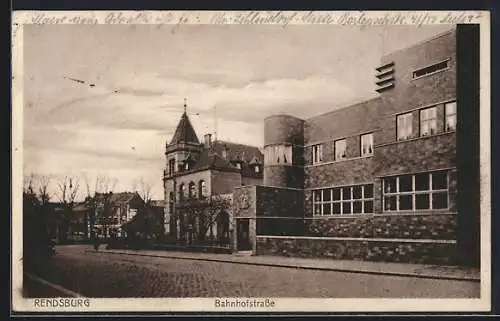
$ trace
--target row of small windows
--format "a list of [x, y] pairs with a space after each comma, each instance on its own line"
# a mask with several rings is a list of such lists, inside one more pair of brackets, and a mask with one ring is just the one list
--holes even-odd
[[[399, 211], [430, 210], [449, 209], [448, 171], [437, 171], [424, 173], [387, 177], [382, 179], [382, 199], [384, 212]], [[347, 215], [354, 214], [373, 213], [373, 207], [374, 195], [373, 184], [368, 184], [364, 185], [360, 185], [340, 187], [317, 190], [313, 190], [313, 214], [317, 216], [328, 215]]]
[[[437, 106], [431, 107], [419, 110], [419, 136], [426, 136], [436, 134], [438, 129], [437, 126]], [[414, 134], [413, 127], [413, 111], [408, 113], [397, 115], [397, 140], [404, 140], [412, 138]], [[444, 131], [447, 132], [456, 130], [457, 116], [457, 106], [456, 101], [445, 103], [444, 124]]]
[[[373, 154], [373, 134], [371, 133], [360, 135], [360, 157], [369, 156]], [[334, 160], [341, 160], [347, 158], [347, 141], [344, 137], [344, 139], [334, 140]], [[324, 161], [323, 154], [323, 144], [312, 145], [312, 163], [315, 164], [320, 163]]]
[[[422, 137], [436, 134], [438, 129], [437, 126], [437, 107], [434, 106], [419, 110], [419, 135]], [[413, 112], [397, 115], [396, 126], [397, 130], [397, 140], [406, 140], [414, 137], [413, 124]], [[447, 132], [455, 131], [457, 122], [457, 105], [455, 100], [444, 105], [444, 131]], [[361, 135], [360, 144], [360, 157], [373, 155], [373, 133]], [[346, 147], [347, 149], [346, 139], [334, 140], [334, 160], [340, 160], [346, 158]], [[317, 164], [324, 161], [323, 152], [323, 144], [317, 144], [312, 146], [311, 153], [312, 164]]]
[[[183, 183], [180, 184], [178, 194], [179, 192], [179, 199], [182, 200], [186, 198], [192, 199], [196, 198], [203, 199], [207, 197], [208, 196], [208, 192], [206, 184], [207, 183], [203, 180], [202, 180], [198, 182], [198, 186], [197, 187], [195, 182], [190, 182], [187, 186], [187, 194], [186, 191], [186, 185]], [[173, 202], [173, 192], [170, 196], [171, 198], [171, 202]]]
[[313, 215], [343, 215], [369, 213], [373, 213], [373, 184], [368, 184], [366, 185], [361, 185], [340, 187], [318, 190], [313, 190]]

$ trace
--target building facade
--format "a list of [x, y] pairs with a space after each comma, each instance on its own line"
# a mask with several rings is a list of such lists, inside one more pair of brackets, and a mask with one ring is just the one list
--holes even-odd
[[172, 139], [166, 143], [165, 157], [166, 161], [163, 180], [164, 184], [165, 210], [165, 232], [172, 240], [184, 244], [216, 243], [230, 247], [233, 243], [232, 204], [232, 192], [236, 187], [245, 185], [262, 184], [263, 176], [263, 155], [257, 147], [227, 142], [219, 140], [212, 140], [211, 134], [204, 135], [204, 141], [200, 142], [185, 110], [182, 115]]
[[122, 226], [134, 218], [144, 207], [144, 202], [140, 195], [136, 192], [122, 192], [118, 193], [96, 193], [94, 199], [95, 205], [93, 206], [95, 213], [93, 214], [94, 220], [88, 219], [88, 237], [91, 238], [92, 231], [100, 238], [107, 239], [111, 237], [126, 237], [126, 233], [122, 228]]
[[[235, 239], [239, 240], [239, 234], [250, 234], [250, 249], [257, 254], [447, 264], [479, 264], [479, 144], [478, 27], [458, 25], [455, 29], [408, 48], [385, 55], [375, 70], [374, 84], [379, 97], [307, 119], [300, 119], [287, 115], [275, 115], [265, 119], [264, 172], [263, 185], [237, 187], [234, 192]], [[244, 248], [237, 243], [236, 249]]]

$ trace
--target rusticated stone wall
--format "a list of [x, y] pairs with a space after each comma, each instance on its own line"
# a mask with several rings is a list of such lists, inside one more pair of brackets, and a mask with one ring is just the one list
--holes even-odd
[[355, 240], [323, 239], [315, 238], [291, 237], [279, 237], [257, 236], [257, 255], [272, 255], [292, 257], [333, 259], [342, 260], [355, 260], [380, 261], [422, 264], [429, 264], [452, 265], [455, 261], [454, 256], [456, 244], [452, 243], [406, 242], [397, 241]]
[[306, 220], [308, 227], [307, 235], [321, 237], [345, 237], [368, 238], [392, 238], [415, 239], [452, 240], [456, 240], [456, 215], [452, 214], [430, 214], [426, 215], [365, 215], [357, 217], [341, 217]]

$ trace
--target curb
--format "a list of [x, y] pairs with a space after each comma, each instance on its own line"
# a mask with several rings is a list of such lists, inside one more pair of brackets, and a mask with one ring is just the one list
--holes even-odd
[[391, 272], [370, 270], [354, 269], [321, 267], [301, 266], [282, 264], [254, 262], [246, 262], [221, 259], [187, 257], [183, 257], [164, 255], [159, 255], [139, 253], [131, 253], [107, 250], [105, 251], [97, 251], [91, 250], [87, 252], [100, 253], [105, 253], [126, 255], [135, 256], [152, 257], [172, 259], [217, 262], [238, 264], [247, 265], [252, 265], [274, 267], [314, 270], [327, 271], [342, 272], [360, 274], [407, 277], [411, 277], [425, 279], [433, 279], [448, 280], [470, 282], [480, 282], [480, 278], [474, 277], [466, 277], [468, 276], [460, 277], [458, 276], [434, 275], [406, 272]]
[[74, 297], [84, 297], [80, 294], [65, 288], [59, 285], [52, 283], [34, 275], [26, 272], [24, 272], [23, 275], [29, 278], [42, 284], [52, 288], [66, 295]]

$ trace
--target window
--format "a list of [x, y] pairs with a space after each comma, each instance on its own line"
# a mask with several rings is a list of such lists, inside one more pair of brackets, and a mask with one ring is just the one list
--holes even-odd
[[346, 156], [346, 139], [342, 139], [334, 142], [335, 152], [335, 160], [337, 160], [344, 159]]
[[170, 192], [169, 195], [169, 213], [173, 213], [174, 199], [174, 192]]
[[412, 132], [412, 122], [413, 120], [412, 113], [405, 113], [407, 114], [402, 114], [397, 116], [397, 140], [403, 140], [411, 138]]
[[235, 163], [236, 168], [241, 169], [241, 165], [238, 161], [237, 163]]
[[450, 102], [445, 104], [445, 131], [454, 131], [456, 128], [456, 120], [457, 122], [456, 115], [456, 109], [457, 105], [455, 100], [454, 102]]
[[373, 184], [368, 184], [366, 185], [359, 185], [318, 190], [313, 190], [313, 215], [343, 215], [369, 213], [373, 213]]
[[190, 168], [189, 163], [190, 162], [186, 162], [185, 165], [185, 170], [189, 170], [189, 166]]
[[207, 197], [208, 194], [207, 189], [206, 182], [203, 180], [202, 179], [199, 183], [199, 198], [203, 198]]
[[196, 196], [195, 184], [194, 182], [190, 182], [188, 186], [188, 197], [191, 198], [195, 198]]
[[360, 148], [361, 152], [361, 156], [365, 156], [372, 155], [373, 153], [373, 135], [374, 134], [371, 133], [367, 134], [361, 135], [361, 144]]
[[436, 133], [437, 126], [436, 119], [436, 107], [430, 107], [432, 108], [428, 108], [420, 110], [420, 136], [425, 136], [432, 135]]
[[323, 146], [320, 144], [312, 146], [312, 163], [314, 164], [319, 163], [323, 161]]
[[185, 193], [185, 186], [182, 182], [179, 187], [179, 199], [182, 200], [184, 199]]
[[383, 178], [383, 195], [384, 211], [426, 210], [443, 209], [448, 208], [448, 184], [446, 171], [437, 171], [439, 172], [422, 173], [411, 175], [406, 175], [391, 177]]
[[259, 173], [260, 172], [260, 168], [259, 165], [255, 165], [254, 169], [255, 171], [255, 173]]
[[169, 176], [172, 176], [174, 174], [175, 170], [175, 159], [173, 158], [171, 159], [170, 159], [168, 164], [169, 164], [168, 168]]
[[416, 70], [412, 73], [412, 78], [414, 79], [430, 75], [444, 70], [448, 68], [449, 64], [449, 58], [448, 60], [442, 61], [420, 69]]

